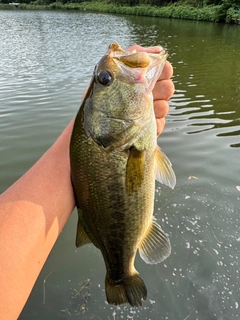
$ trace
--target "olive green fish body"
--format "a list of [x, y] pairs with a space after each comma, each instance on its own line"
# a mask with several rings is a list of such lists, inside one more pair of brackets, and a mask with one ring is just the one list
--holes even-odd
[[[146, 299], [147, 290], [143, 281], [138, 274], [134, 266], [135, 257], [138, 249], [142, 258], [148, 263], [158, 263], [167, 257], [170, 253], [170, 244], [168, 238], [153, 219], [153, 212], [155, 185], [155, 178], [171, 186], [176, 182], [170, 163], [157, 146], [156, 137], [156, 124], [153, 107], [152, 97], [150, 93], [154, 82], [146, 88], [144, 71], [149, 65], [152, 58], [147, 55], [129, 54], [123, 51], [117, 44], [112, 44], [107, 54], [96, 67], [90, 87], [76, 118], [70, 145], [71, 175], [79, 216], [76, 244], [78, 247], [91, 242], [101, 250], [106, 266], [107, 271], [105, 283], [108, 302], [114, 304], [129, 303], [133, 306], [141, 306], [141, 299]], [[121, 59], [120, 65], [112, 60]]]

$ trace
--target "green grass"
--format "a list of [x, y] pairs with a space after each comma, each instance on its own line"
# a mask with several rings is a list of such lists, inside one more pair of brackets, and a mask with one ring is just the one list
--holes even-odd
[[13, 6], [8, 4], [4, 4], [0, 3], [0, 10], [10, 10], [17, 9]]
[[[210, 21], [214, 22], [223, 21], [229, 23], [236, 23], [240, 24], [240, 12], [235, 12], [233, 8], [231, 8], [226, 11], [223, 5], [213, 6], [204, 6], [200, 8], [195, 7], [189, 4], [181, 4], [177, 3], [162, 7], [145, 5], [129, 7], [131, 6], [118, 6], [106, 1], [99, 1], [75, 3], [69, 2], [65, 4], [61, 2], [54, 2], [48, 5], [42, 4], [44, 0], [38, 0], [29, 4], [20, 4], [18, 8], [21, 9], [40, 9], [71, 10], [76, 10], [111, 13], [130, 15], [149, 16], [169, 18], [173, 18], [195, 20]], [[0, 9], [16, 9], [13, 6], [0, 4]], [[187, 2], [191, 4], [191, 1]]]
[[240, 24], [240, 12], [235, 12], [233, 8], [229, 8], [227, 12], [226, 21], [228, 23], [235, 22], [233, 23]]

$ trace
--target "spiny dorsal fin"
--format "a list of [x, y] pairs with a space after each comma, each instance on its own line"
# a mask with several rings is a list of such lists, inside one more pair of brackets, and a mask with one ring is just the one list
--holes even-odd
[[76, 246], [79, 247], [92, 242], [89, 238], [86, 232], [80, 222], [80, 218], [78, 221], [77, 228], [76, 242]]
[[163, 184], [164, 184], [172, 188], [172, 190], [175, 186], [176, 182], [176, 177], [174, 172], [170, 161], [167, 157], [161, 150], [157, 145], [157, 147], [155, 151], [155, 166], [156, 176], [156, 180]]
[[159, 263], [164, 260], [170, 255], [171, 251], [171, 247], [170, 242], [168, 237], [157, 223], [153, 219], [152, 223], [149, 228], [146, 236], [143, 240], [139, 248], [139, 252], [141, 257], [146, 263], [151, 264], [155, 264]]
[[145, 158], [145, 151], [140, 151], [135, 148], [136, 147], [131, 147], [129, 151], [129, 155], [127, 163], [126, 172], [126, 189], [129, 195], [130, 195], [139, 188], [142, 184], [144, 174]]

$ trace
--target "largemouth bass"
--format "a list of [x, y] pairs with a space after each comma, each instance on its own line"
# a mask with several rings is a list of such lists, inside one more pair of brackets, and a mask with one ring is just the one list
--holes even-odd
[[89, 88], [76, 117], [70, 144], [71, 176], [79, 216], [76, 241], [77, 248], [88, 243], [92, 243], [101, 250], [106, 266], [105, 291], [108, 303], [117, 305], [128, 302], [131, 306], [137, 307], [142, 305], [142, 300], [146, 300], [148, 290], [134, 266], [134, 262], [137, 251], [145, 262], [151, 264], [159, 263], [169, 256], [171, 249], [168, 237], [154, 219], [153, 214], [155, 186], [155, 179], [173, 188], [175, 184], [175, 176], [170, 162], [157, 145], [157, 131], [153, 105], [152, 89], [160, 75], [168, 54], [163, 50], [158, 54], [148, 54], [144, 52], [126, 52], [116, 43], [112, 43], [107, 52], [95, 67]]

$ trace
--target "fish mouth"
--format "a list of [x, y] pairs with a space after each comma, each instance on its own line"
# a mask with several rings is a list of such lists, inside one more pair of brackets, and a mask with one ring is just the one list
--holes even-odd
[[[159, 53], [134, 52], [128, 52], [123, 50], [117, 42], [110, 44], [110, 45], [106, 54], [105, 55], [96, 66], [93, 75], [95, 78], [95, 82], [102, 84], [97, 77], [104, 71], [110, 72], [114, 78], [126, 83], [131, 86], [136, 86], [135, 91], [137, 95], [143, 95], [145, 100], [150, 102], [153, 100], [152, 91], [161, 73], [168, 55], [168, 53], [162, 48]], [[109, 119], [118, 122], [124, 122], [126, 126], [140, 121], [146, 114], [148, 108], [146, 102], [141, 108], [137, 108], [132, 112], [126, 115], [122, 115], [112, 116], [108, 110], [99, 110], [100, 113]]]
[[[164, 48], [160, 46], [161, 49], [159, 53], [147, 53], [143, 51], [144, 52], [138, 52], [135, 50], [134, 50], [130, 52], [123, 50], [120, 45], [116, 42], [111, 44], [110, 43], [107, 54], [108, 55], [113, 58], [116, 58], [120, 60], [124, 59], [125, 56], [126, 58], [133, 55], [133, 57], [138, 55], [143, 56], [158, 57], [156, 56], [162, 57], [165, 55], [167, 55], [167, 53]], [[129, 65], [129, 67], [144, 67], [144, 63], [143, 60], [138, 59], [140, 60], [131, 59], [128, 63], [127, 59], [126, 61]]]
[[163, 68], [168, 55], [168, 53], [161, 46], [161, 52], [157, 53], [135, 52], [137, 51], [129, 52], [123, 50], [117, 43], [114, 43], [109, 46], [108, 55], [117, 64], [119, 68], [121, 73], [125, 74], [132, 79], [134, 83], [145, 83], [146, 92], [149, 93], [153, 88], [158, 79], [159, 78]]

